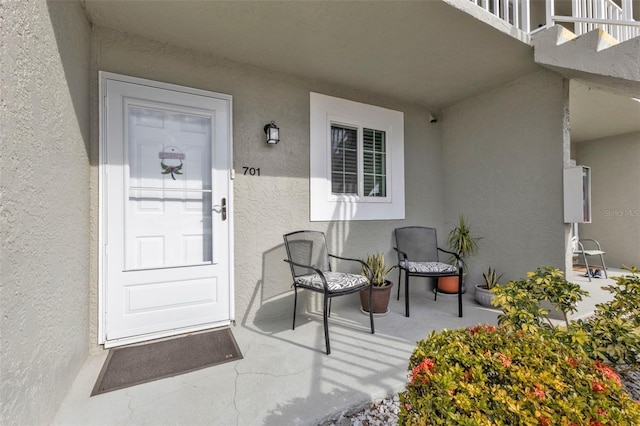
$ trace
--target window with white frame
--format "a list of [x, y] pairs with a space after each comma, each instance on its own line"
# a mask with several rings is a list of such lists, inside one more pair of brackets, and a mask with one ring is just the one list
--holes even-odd
[[402, 112], [314, 93], [310, 93], [310, 144], [310, 219], [314, 221], [335, 220], [372, 220], [404, 218], [404, 125]]

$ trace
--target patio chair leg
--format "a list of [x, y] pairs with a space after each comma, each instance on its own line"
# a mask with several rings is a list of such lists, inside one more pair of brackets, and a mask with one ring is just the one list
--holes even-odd
[[297, 287], [294, 286], [294, 303], [293, 318], [293, 322], [292, 329], [295, 330], [296, 315], [297, 299]]
[[458, 276], [458, 297], [459, 317], [463, 317], [462, 297], [462, 283], [463, 285], [462, 278], [462, 273], [460, 272]]
[[409, 314], [409, 275], [406, 271], [405, 274], [405, 316], [407, 317], [411, 316]]
[[373, 315], [373, 302], [372, 298], [373, 292], [371, 288], [370, 287], [369, 294], [369, 314], [370, 318], [371, 334], [375, 334], [374, 324]]
[[438, 300], [438, 283], [441, 281], [437, 278], [439, 277], [435, 277], [436, 281], [436, 291], [433, 292], [433, 300]]
[[586, 256], [583, 252], [583, 258], [586, 270], [586, 273], [588, 277], [590, 282], [592, 281], [588, 263], [586, 257]]
[[605, 265], [604, 256], [601, 254], [600, 253], [601, 262], [605, 276], [605, 278], [608, 278], [607, 270]]
[[324, 299], [323, 320], [324, 326], [325, 344], [326, 350], [326, 354], [329, 355], [330, 353], [330, 346], [328, 330], [328, 313], [329, 299], [325, 294]]
[[397, 292], [397, 300], [399, 300], [400, 296], [400, 292], [401, 284], [400, 286], [401, 280], [402, 269], [400, 267], [399, 269], [398, 287]]

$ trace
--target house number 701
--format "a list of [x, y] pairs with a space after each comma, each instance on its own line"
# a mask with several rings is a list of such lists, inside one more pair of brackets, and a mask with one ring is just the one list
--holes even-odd
[[244, 175], [256, 176], [260, 176], [260, 168], [248, 167], [245, 166], [243, 167], [244, 171]]

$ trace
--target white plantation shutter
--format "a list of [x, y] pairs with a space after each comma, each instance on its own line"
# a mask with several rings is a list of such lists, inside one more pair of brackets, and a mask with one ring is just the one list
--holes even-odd
[[[387, 193], [386, 157], [386, 136], [384, 131], [365, 128], [355, 128], [332, 124], [331, 129], [331, 186], [333, 194], [354, 195], [364, 197], [386, 197]], [[358, 189], [360, 180], [363, 184], [362, 189]], [[357, 164], [363, 164], [360, 170]]]
[[364, 193], [361, 195], [375, 197], [386, 197], [386, 149], [385, 132], [366, 128], [363, 131], [363, 171]]
[[350, 194], [357, 195], [358, 191], [358, 142], [356, 129], [332, 125], [331, 128], [331, 177], [332, 193], [337, 194]]

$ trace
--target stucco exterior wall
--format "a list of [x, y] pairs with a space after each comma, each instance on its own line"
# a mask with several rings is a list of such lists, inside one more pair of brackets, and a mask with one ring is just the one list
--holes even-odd
[[2, 73], [0, 169], [1, 173], [0, 234], [2, 280], [0, 286], [0, 425], [46, 424], [50, 421], [65, 393], [86, 358], [88, 351], [88, 275], [89, 167], [87, 150], [89, 129], [88, 98], [88, 81], [90, 28], [79, 2], [10, 1], [0, 4], [0, 22], [2, 29]]
[[[225, 60], [220, 58], [124, 34], [106, 28], [94, 28], [92, 39], [91, 106], [93, 121], [91, 152], [92, 164], [98, 164], [97, 92], [98, 70], [108, 71], [233, 95], [233, 145], [236, 174], [232, 211], [235, 228], [235, 305], [237, 322], [247, 325], [277, 316], [290, 316], [293, 305], [290, 272], [282, 260], [286, 257], [282, 243], [282, 234], [299, 229], [314, 229], [326, 231], [329, 242], [336, 252], [356, 257], [378, 250], [384, 251], [392, 262], [392, 228], [405, 224], [443, 225], [444, 219], [442, 178], [439, 159], [441, 155], [439, 125], [429, 123], [429, 113], [423, 108], [318, 81], [307, 80]], [[404, 112], [405, 127], [406, 221], [309, 222], [309, 95], [311, 91], [380, 106]], [[263, 126], [273, 119], [280, 128], [281, 143], [269, 147], [264, 141]], [[98, 175], [95, 167], [92, 173], [92, 204], [96, 207], [98, 200]], [[92, 318], [97, 318], [97, 281], [92, 286]], [[92, 227], [92, 260], [97, 259], [97, 227]], [[260, 176], [243, 175], [243, 167], [260, 168]], [[358, 296], [348, 299], [335, 302], [359, 304]], [[97, 341], [94, 324], [91, 339]]]
[[598, 240], [606, 252], [605, 260], [608, 266], [618, 268], [622, 265], [640, 267], [640, 132], [632, 133], [574, 144], [577, 164], [591, 167], [592, 179], [592, 223], [579, 225], [579, 238], [590, 238]]
[[445, 168], [446, 208], [449, 218], [464, 214], [471, 226], [474, 234], [483, 238], [479, 243], [479, 254], [470, 260], [470, 282], [477, 282], [489, 266], [504, 273], [504, 279], [517, 279], [535, 268], [548, 265], [564, 269], [566, 228], [563, 222], [563, 165], [566, 143], [565, 139], [567, 91], [562, 77], [550, 71], [542, 71], [495, 90], [467, 100], [443, 111], [443, 161]]

